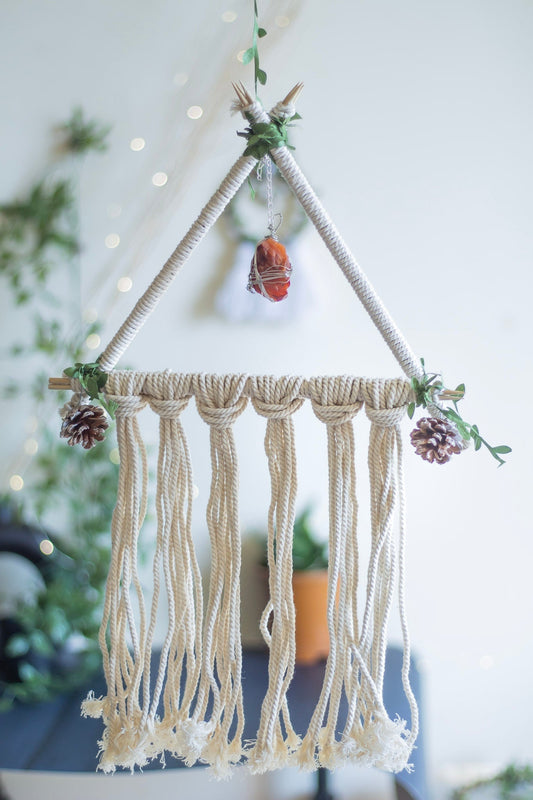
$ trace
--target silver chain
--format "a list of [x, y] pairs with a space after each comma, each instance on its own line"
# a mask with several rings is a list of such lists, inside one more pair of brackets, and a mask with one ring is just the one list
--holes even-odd
[[258, 181], [262, 181], [264, 176], [263, 172], [266, 172], [266, 187], [267, 209], [267, 228], [271, 237], [277, 240], [277, 233], [282, 221], [282, 213], [274, 213], [273, 190], [273, 177], [272, 162], [269, 155], [265, 155], [262, 159], [258, 161], [256, 168], [256, 176]]
[[272, 163], [270, 158], [267, 154], [265, 157], [266, 167], [266, 178], [267, 200], [267, 218], [268, 222], [267, 227], [272, 237], [276, 239], [276, 234], [274, 222], [273, 193]]

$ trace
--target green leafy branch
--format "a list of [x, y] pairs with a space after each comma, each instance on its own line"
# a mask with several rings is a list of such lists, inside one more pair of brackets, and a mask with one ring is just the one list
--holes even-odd
[[85, 120], [81, 107], [76, 107], [73, 112], [70, 119], [58, 128], [66, 135], [66, 140], [65, 145], [66, 149], [76, 154], [83, 154], [90, 151], [102, 152], [106, 150], [108, 145], [106, 140], [111, 128], [94, 120]]
[[302, 118], [297, 112], [292, 117], [283, 119], [279, 118], [272, 118], [269, 123], [261, 123], [250, 122], [250, 126], [244, 131], [238, 133], [238, 135], [246, 138], [248, 143], [243, 155], [247, 156], [250, 155], [260, 160], [273, 149], [284, 146], [287, 146], [290, 150], [295, 148], [288, 143], [288, 128], [291, 123]]
[[73, 379], [77, 379], [91, 400], [98, 402], [113, 419], [116, 409], [116, 403], [107, 401], [103, 392], [105, 386], [108, 378], [108, 374], [102, 370], [98, 361], [85, 364], [78, 362], [72, 367], [63, 370], [64, 374]]
[[499, 467], [506, 462], [501, 456], [512, 452], [512, 448], [506, 445], [491, 446], [485, 438], [481, 436], [478, 426], [465, 421], [459, 413], [457, 403], [465, 397], [465, 383], [460, 384], [455, 390], [446, 389], [440, 375], [436, 373], [427, 374], [425, 370], [425, 362], [422, 357], [423, 378], [412, 377], [411, 383], [416, 399], [408, 405], [407, 414], [412, 419], [416, 407], [428, 408], [434, 405], [436, 398], [453, 403], [454, 408], [440, 408], [441, 413], [455, 425], [459, 434], [465, 442], [472, 440], [476, 451], [485, 446], [494, 458], [499, 462]]
[[[480, 780], [454, 791], [453, 796], [453, 800], [468, 800], [472, 795], [471, 793], [478, 789], [493, 785], [498, 785], [500, 792], [500, 797], [504, 800], [531, 800], [533, 797], [533, 767], [527, 765], [522, 767], [514, 765], [510, 765], [493, 777]], [[521, 794], [523, 790], [527, 790], [525, 794]], [[516, 793], [520, 790], [520, 794]]]
[[267, 80], [267, 75], [265, 71], [261, 69], [259, 59], [258, 40], [266, 36], [268, 32], [263, 28], [259, 26], [258, 17], [257, 0], [254, 0], [254, 18], [253, 27], [252, 46], [245, 51], [241, 62], [246, 65], [254, 60], [254, 80], [255, 94], [257, 98], [257, 84], [265, 85]]

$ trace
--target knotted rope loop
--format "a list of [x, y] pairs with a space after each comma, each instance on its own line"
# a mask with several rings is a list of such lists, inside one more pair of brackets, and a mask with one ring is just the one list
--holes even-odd
[[312, 398], [311, 401], [313, 410], [317, 418], [322, 422], [326, 424], [335, 426], [342, 425], [350, 421], [359, 411], [363, 404], [361, 400], [354, 403], [350, 403], [345, 405], [323, 405]]
[[219, 429], [223, 429], [231, 427], [244, 410], [247, 404], [247, 397], [241, 396], [232, 407], [227, 407], [215, 408], [201, 402], [197, 396], [196, 400], [198, 411], [204, 422], [213, 427]]
[[253, 396], [252, 401], [253, 406], [257, 413], [266, 418], [271, 419], [285, 419], [289, 417], [299, 409], [303, 403], [303, 398], [296, 398], [284, 403], [266, 402]]
[[182, 412], [187, 406], [190, 398], [188, 397], [177, 399], [167, 399], [163, 400], [150, 397], [148, 401], [151, 409], [160, 416], [161, 419], [175, 419], [179, 417]]
[[342, 425], [350, 421], [359, 411], [363, 403], [360, 398], [360, 379], [344, 376], [339, 376], [334, 378], [324, 377], [313, 378], [309, 382], [309, 393], [314, 413], [321, 422], [332, 426]]
[[367, 416], [372, 423], [378, 427], [383, 428], [388, 428], [393, 427], [399, 424], [406, 412], [406, 406], [388, 409], [375, 409], [366, 405], [365, 408]]
[[250, 378], [252, 390], [252, 404], [258, 414], [268, 419], [287, 419], [302, 406], [304, 399], [300, 394], [303, 381], [302, 377], [285, 376], [277, 380], [272, 376]]
[[247, 397], [243, 394], [247, 376], [243, 374], [218, 376], [219, 375], [201, 375], [194, 376], [194, 389], [196, 402], [199, 414], [206, 423], [217, 429], [230, 428], [244, 410], [247, 404]]
[[117, 419], [132, 417], [136, 416], [148, 403], [148, 398], [141, 396], [134, 396], [110, 395], [106, 393], [106, 399], [111, 402], [115, 402], [116, 406], [115, 415]]

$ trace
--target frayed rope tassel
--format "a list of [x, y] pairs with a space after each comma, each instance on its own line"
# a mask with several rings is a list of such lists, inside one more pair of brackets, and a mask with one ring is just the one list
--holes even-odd
[[[284, 378], [276, 380], [271, 377], [254, 378], [253, 404], [256, 411], [267, 419], [265, 442], [271, 481], [271, 500], [268, 516], [268, 562], [270, 599], [260, 621], [262, 634], [269, 648], [269, 684], [262, 706], [257, 738], [247, 751], [247, 763], [253, 773], [262, 773], [289, 765], [292, 754], [300, 746], [300, 739], [292, 727], [286, 696], [295, 669], [295, 613], [292, 586], [292, 545], [297, 483], [294, 425], [291, 415], [302, 405], [303, 399], [299, 395], [302, 378]], [[267, 628], [271, 617], [272, 621], [271, 633]]]
[[[109, 395], [117, 404], [117, 429], [120, 457], [119, 489], [112, 529], [112, 555], [100, 639], [109, 696], [97, 700], [91, 692], [82, 705], [83, 715], [104, 718], [104, 732], [99, 744], [100, 754], [99, 769], [111, 773], [118, 767], [134, 770], [159, 756], [164, 763], [165, 750], [182, 758], [190, 757], [191, 747], [186, 728], [198, 682], [201, 661], [202, 587], [191, 532], [191, 511], [193, 496], [192, 471], [188, 447], [179, 416], [188, 403], [190, 392], [185, 376], [175, 376], [170, 389], [157, 374], [150, 389], [150, 406], [160, 417], [160, 442], [157, 479], [157, 535], [153, 566], [153, 593], [150, 617], [147, 623], [136, 567], [136, 542], [145, 513], [147, 472], [146, 457], [135, 415], [145, 403], [137, 398]], [[151, 656], [163, 573], [169, 619], [153, 689], [151, 685]], [[129, 597], [131, 583], [137, 592], [141, 628], [137, 631]], [[135, 500], [139, 486], [138, 452], [142, 466], [142, 490], [140, 503]], [[127, 385], [120, 387], [121, 395], [137, 389], [126, 376]], [[158, 706], [163, 692], [163, 719], [158, 716]], [[121, 381], [118, 373], [110, 377], [110, 382]], [[186, 675], [181, 697], [181, 681], [184, 670]], [[132, 642], [133, 656], [128, 648], [128, 639]], [[133, 515], [125, 512], [129, 507], [135, 510]]]
[[[328, 606], [327, 614], [330, 639], [330, 650], [321, 694], [301, 747], [293, 759], [302, 769], [313, 770], [320, 766], [332, 769], [354, 762], [395, 772], [409, 768], [409, 757], [417, 735], [418, 713], [409, 682], [409, 647], [403, 599], [405, 527], [399, 422], [405, 410], [405, 381], [378, 383], [370, 387], [366, 397], [367, 413], [372, 421], [369, 454], [372, 505], [372, 548], [368, 573], [366, 605], [360, 635], [356, 601], [358, 577], [357, 508], [355, 480], [353, 418], [362, 406], [358, 379], [340, 378], [334, 383], [324, 378], [311, 381], [311, 398], [315, 415], [327, 425], [330, 510], [330, 544]], [[396, 554], [392, 536], [392, 523], [398, 504], [400, 508], [400, 613], [404, 638], [403, 685], [411, 708], [412, 730], [407, 732], [405, 720], [388, 718], [382, 699], [387, 628], [396, 574]], [[336, 738], [340, 701], [344, 692], [348, 700], [348, 715], [341, 737]]]
[[[196, 757], [210, 766], [216, 777], [228, 777], [234, 764], [240, 761], [243, 755], [242, 738], [244, 715], [241, 678], [242, 666], [242, 651], [240, 635], [240, 584], [241, 550], [238, 508], [238, 464], [232, 425], [248, 403], [243, 393], [246, 375], [227, 376], [199, 375], [195, 377], [195, 395], [199, 414], [210, 427], [212, 474], [211, 490], [207, 508], [207, 522], [211, 543], [211, 570], [209, 594], [203, 636], [203, 659], [197, 699], [189, 730], [193, 746], [189, 763]], [[209, 699], [213, 703], [209, 716], [205, 720]], [[235, 721], [235, 730], [230, 737], [230, 730]]]
[[[406, 534], [400, 422], [405, 413], [409, 397], [405, 381], [375, 381], [364, 384], [365, 410], [371, 422], [368, 462], [370, 479], [372, 544], [367, 576], [366, 600], [358, 646], [354, 642], [350, 648], [353, 677], [347, 693], [349, 708], [340, 746], [342, 754], [351, 760], [355, 751], [357, 760], [362, 764], [394, 772], [410, 769], [409, 757], [418, 733], [418, 711], [409, 680], [410, 647], [405, 614], [404, 595], [405, 572], [404, 555]], [[411, 714], [411, 731], [407, 730], [406, 722], [398, 718], [391, 721], [383, 705], [383, 688], [388, 624], [397, 579], [398, 584], [399, 612], [403, 635], [403, 656], [402, 679]], [[399, 511], [399, 554], [393, 536], [394, 523]]]

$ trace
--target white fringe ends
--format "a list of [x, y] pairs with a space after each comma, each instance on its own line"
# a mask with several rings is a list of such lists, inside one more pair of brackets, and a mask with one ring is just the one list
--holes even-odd
[[[109, 398], [117, 403], [117, 433], [120, 456], [118, 497], [112, 524], [112, 549], [100, 637], [108, 695], [98, 698], [91, 691], [82, 705], [83, 716], [103, 719], [98, 768], [109, 774], [118, 768], [135, 770], [158, 758], [164, 766], [167, 753], [190, 766], [198, 762], [209, 765], [216, 778], [227, 778], [239, 761], [258, 774], [291, 765], [307, 770], [355, 763], [394, 772], [411, 769], [409, 759], [418, 731], [418, 710], [409, 682], [410, 649], [405, 616], [405, 522], [400, 421], [412, 396], [406, 380], [370, 380], [347, 377], [310, 379], [158, 373], [112, 372], [106, 386]], [[329, 526], [328, 619], [330, 646], [321, 693], [306, 731], [294, 731], [287, 694], [295, 669], [295, 613], [292, 592], [292, 535], [297, 495], [296, 442], [292, 416], [309, 399], [316, 416], [327, 428], [330, 520]], [[240, 586], [241, 552], [238, 504], [238, 460], [232, 428], [249, 401], [266, 422], [265, 450], [271, 479], [271, 498], [267, 522], [270, 595], [260, 628], [269, 650], [268, 687], [262, 704], [256, 741], [245, 742], [240, 627]], [[210, 432], [212, 479], [207, 514], [212, 560], [209, 590], [205, 605], [192, 532], [193, 479], [190, 452], [180, 417], [192, 397]], [[151, 608], [146, 607], [138, 572], [137, 546], [147, 508], [148, 463], [136, 415], [148, 405], [160, 418], [160, 442], [157, 475], [157, 536], [153, 559], [153, 591]], [[357, 609], [360, 575], [356, 492], [354, 419], [363, 406], [371, 422], [368, 460], [371, 497], [371, 544], [363, 607]], [[403, 635], [403, 688], [410, 707], [411, 731], [403, 719], [390, 719], [382, 705], [387, 629], [395, 592]], [[152, 675], [152, 648], [159, 598], [165, 595], [169, 622], [157, 669]], [[349, 707], [344, 721], [340, 713], [341, 702]]]

